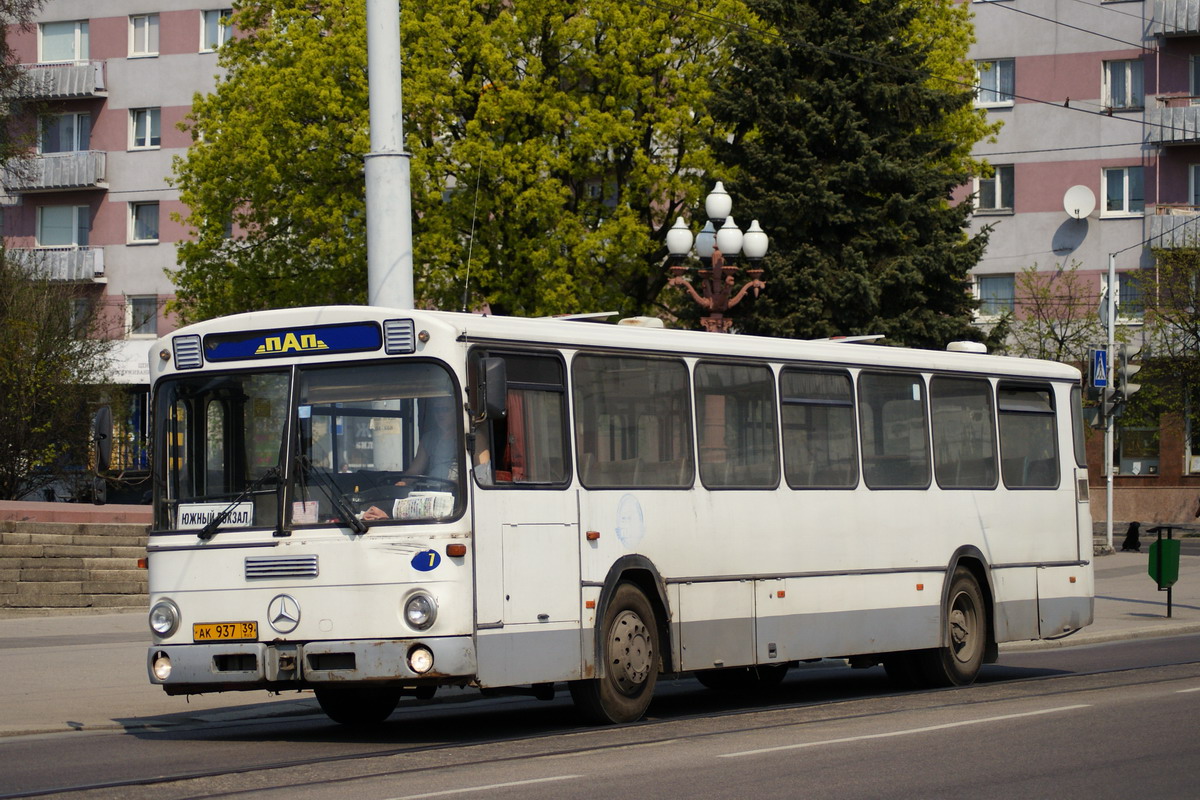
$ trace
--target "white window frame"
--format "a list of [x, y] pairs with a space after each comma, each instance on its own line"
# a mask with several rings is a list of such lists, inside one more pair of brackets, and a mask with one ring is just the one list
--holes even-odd
[[[975, 298], [981, 303], [976, 312], [976, 320], [998, 320], [1004, 313], [1015, 311], [1016, 299], [1016, 275], [1000, 273], [993, 274], [976, 275], [973, 288]], [[984, 280], [1007, 278], [1012, 288], [1012, 307], [1001, 313], [983, 309], [982, 285]]]
[[[81, 152], [90, 149], [91, 125], [91, 114], [87, 112], [69, 112], [61, 113], [45, 114], [39, 117], [37, 132], [37, 152], [40, 154], [49, 152], [54, 153]], [[45, 136], [48, 120], [62, 118], [65, 117], [74, 117], [74, 123], [73, 132], [74, 140], [70, 149], [51, 151], [45, 151]], [[88, 137], [88, 142], [82, 142], [80, 134], [81, 128], [80, 121], [87, 119]]]
[[[78, 20], [72, 21], [66, 21], [39, 23], [37, 28], [38, 34], [38, 63], [50, 63], [81, 62], [86, 61], [90, 58], [89, 25], [88, 20]], [[74, 24], [74, 58], [49, 60], [45, 57], [43, 44], [44, 28], [48, 25], [67, 25]]]
[[[199, 52], [215, 52], [228, 42], [233, 33], [232, 26], [227, 24], [221, 24], [220, 20], [232, 17], [232, 8], [201, 10], [201, 17]], [[215, 29], [217, 41], [213, 43], [208, 35], [210, 22], [215, 17], [216, 21]]]
[[159, 54], [159, 17], [158, 13], [148, 14], [130, 15], [129, 20], [129, 47], [128, 54], [129, 58], [154, 57]]
[[[992, 165], [993, 175], [989, 178], [975, 178], [974, 185], [976, 204], [974, 214], [989, 214], [1012, 213], [1015, 205], [1015, 166], [1010, 164]], [[995, 205], [984, 207], [981, 203], [983, 184], [990, 181], [994, 183], [995, 189], [994, 194], [996, 201]], [[1003, 201], [1006, 189], [1010, 193], [1012, 201], [1010, 205], [1004, 205]]]
[[[1015, 100], [1015, 58], [998, 58], [996, 59], [980, 59], [975, 62], [976, 68], [977, 88], [975, 102], [975, 107], [988, 108], [1013, 107]], [[1007, 65], [1011, 75], [1011, 92], [1004, 92], [1002, 88], [1002, 65]], [[985, 90], [1000, 99], [983, 99]], [[1008, 95], [1006, 99], [1002, 96]]]
[[1189, 183], [1189, 204], [1193, 210], [1200, 209], [1200, 164], [1190, 164], [1188, 169]]
[[[1102, 169], [1101, 192], [1101, 217], [1118, 218], [1126, 218], [1143, 216], [1145, 212], [1145, 175], [1144, 168], [1138, 164], [1133, 166], [1106, 168]], [[1123, 206], [1119, 209], [1108, 209], [1108, 190], [1110, 173], [1123, 173], [1121, 199]], [[1133, 170], [1140, 170], [1142, 177], [1142, 206], [1139, 210], [1131, 208], [1130, 197], [1130, 178]]]
[[1200, 55], [1191, 55], [1189, 58], [1189, 84], [1190, 104], [1195, 105], [1200, 104]]
[[[127, 295], [125, 306], [125, 327], [127, 338], [157, 338], [158, 304], [158, 295]], [[134, 308], [140, 302], [143, 306], [148, 300], [153, 306], [153, 312], [151, 316], [143, 320], [143, 324], [149, 323], [150, 331], [135, 331], [134, 327], [135, 317]]]
[[[161, 109], [157, 107], [146, 107], [144, 108], [131, 108], [129, 115], [129, 150], [155, 150], [161, 148]], [[143, 140], [139, 142], [138, 133], [138, 119], [145, 114], [146, 126]], [[153, 133], [156, 126], [159, 133], [158, 142], [154, 142]]]
[[[69, 206], [37, 206], [35, 225], [35, 247], [42, 248], [88, 247], [90, 236], [90, 206]], [[44, 243], [43, 219], [44, 211], [49, 208], [68, 208], [72, 209], [71, 242], [57, 243]]]
[[[1102, 88], [1105, 107], [1120, 111], [1142, 110], [1144, 106], [1144, 73], [1142, 60], [1139, 58], [1105, 61], [1103, 65]], [[1114, 82], [1113, 77], [1118, 71], [1124, 83], [1124, 96], [1119, 98], [1113, 95]]]
[[[131, 245], [152, 245], [158, 243], [161, 232], [161, 206], [158, 200], [152, 201], [137, 201], [128, 203], [128, 234], [127, 243]], [[152, 207], [154, 208], [154, 236], [139, 238], [137, 229], [139, 209]]]

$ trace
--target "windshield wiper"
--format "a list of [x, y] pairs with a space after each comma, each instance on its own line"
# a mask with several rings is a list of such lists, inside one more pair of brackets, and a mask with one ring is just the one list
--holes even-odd
[[361, 519], [356, 516], [352, 508], [347, 504], [344, 496], [333, 481], [322, 472], [311, 467], [311, 459], [306, 456], [301, 456], [299, 466], [302, 473], [313, 477], [326, 495], [337, 514], [357, 533], [361, 535], [367, 531], [368, 527]]
[[232, 512], [245, 498], [260, 488], [270, 477], [279, 475], [279, 468], [275, 466], [265, 471], [262, 475], [250, 484], [239, 494], [218, 514], [205, 525], [196, 536], [201, 540], [205, 541], [210, 540]]

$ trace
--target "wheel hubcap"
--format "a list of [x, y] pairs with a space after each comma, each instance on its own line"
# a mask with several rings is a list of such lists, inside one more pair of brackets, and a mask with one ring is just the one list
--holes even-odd
[[609, 643], [610, 661], [610, 676], [622, 693], [629, 695], [635, 694], [648, 679], [654, 656], [652, 640], [649, 631], [639, 615], [629, 610], [621, 612], [613, 624]]
[[977, 626], [977, 613], [972, 599], [965, 593], [961, 593], [954, 600], [949, 617], [949, 627], [951, 650], [958, 661], [965, 663], [972, 661], [975, 655]]

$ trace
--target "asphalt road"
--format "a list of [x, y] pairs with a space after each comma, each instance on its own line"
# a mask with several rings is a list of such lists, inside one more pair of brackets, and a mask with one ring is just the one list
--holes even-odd
[[548, 703], [513, 697], [460, 702], [451, 693], [433, 704], [403, 706], [386, 724], [365, 734], [331, 724], [307, 702], [261, 706], [262, 714], [242, 712], [224, 723], [219, 715], [162, 717], [152, 726], [0, 738], [0, 798], [52, 792], [79, 798], [196, 798], [226, 796], [317, 798], [354, 796], [357, 800], [430, 797], [530, 798], [729, 797], [765, 796], [858, 798], [983, 797], [1192, 798], [1200, 781], [1200, 752], [1195, 720], [1200, 717], [1200, 635], [1172, 637], [1003, 654], [1000, 663], [986, 667], [979, 684], [958, 690], [895, 693], [879, 668], [857, 672], [829, 662], [795, 672], [771, 696], [730, 698], [711, 693], [689, 678], [665, 682], [644, 723], [603, 728], [581, 726], [565, 696]]

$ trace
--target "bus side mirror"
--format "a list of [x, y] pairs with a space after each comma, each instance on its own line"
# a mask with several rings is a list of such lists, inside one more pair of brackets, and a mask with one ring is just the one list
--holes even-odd
[[480, 370], [480, 384], [483, 401], [484, 419], [501, 419], [505, 417], [507, 412], [507, 381], [506, 362], [503, 358], [493, 357], [489, 357], [481, 359]]

